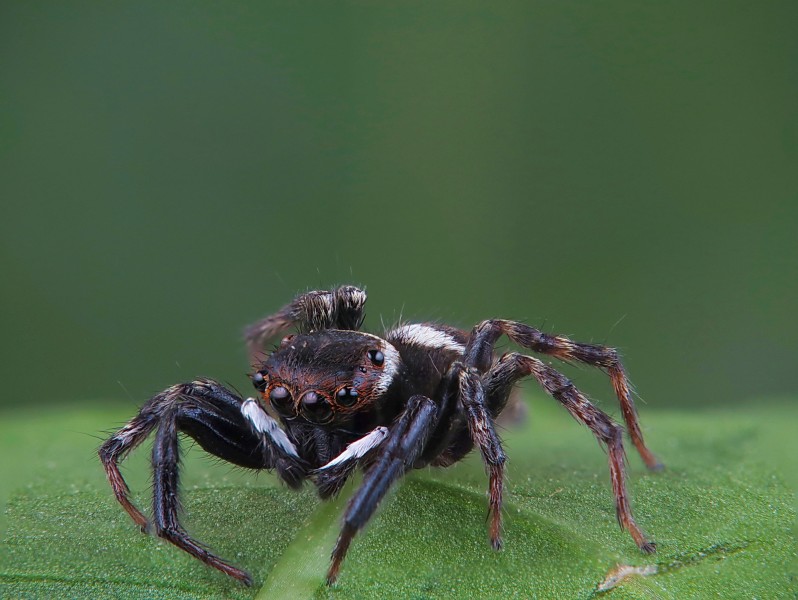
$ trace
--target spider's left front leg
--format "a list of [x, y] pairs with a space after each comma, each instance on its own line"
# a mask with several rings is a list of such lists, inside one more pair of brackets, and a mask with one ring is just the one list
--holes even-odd
[[410, 398], [404, 411], [390, 429], [387, 439], [382, 442], [378, 456], [367, 472], [363, 482], [350, 501], [345, 512], [342, 529], [335, 546], [327, 576], [327, 584], [333, 584], [337, 578], [340, 566], [347, 552], [352, 539], [371, 517], [382, 499], [395, 481], [411, 468], [421, 454], [438, 417], [438, 408], [432, 400], [422, 395], [417, 395]]

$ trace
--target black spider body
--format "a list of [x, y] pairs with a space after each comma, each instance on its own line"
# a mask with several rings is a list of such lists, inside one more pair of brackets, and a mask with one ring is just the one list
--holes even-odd
[[[489, 475], [489, 537], [494, 548], [501, 548], [501, 513], [505, 455], [492, 423], [504, 408], [516, 381], [531, 375], [579, 421], [589, 427], [607, 450], [619, 524], [628, 530], [643, 551], [655, 551], [632, 517], [625, 482], [622, 429], [554, 369], [534, 357], [513, 353], [495, 357], [494, 344], [502, 334], [520, 346], [564, 360], [579, 361], [605, 369], [613, 383], [633, 443], [650, 469], [661, 466], [644, 444], [626, 377], [616, 352], [611, 348], [574, 342], [513, 321], [490, 320], [480, 323], [469, 333], [443, 325], [427, 323], [398, 325], [380, 337], [360, 331], [366, 295], [356, 287], [346, 286], [334, 290], [304, 293], [277, 313], [247, 328], [246, 335], [255, 365], [251, 381], [261, 397], [244, 399], [213, 380], [201, 379], [171, 387], [150, 399], [130, 422], [102, 445], [99, 453], [118, 501], [144, 530], [150, 522], [129, 500], [129, 491], [119, 471], [118, 462], [155, 430], [153, 453], [153, 519], [156, 533], [204, 562], [244, 582], [251, 583], [249, 575], [217, 557], [192, 539], [178, 522], [178, 433], [188, 434], [210, 453], [245, 468], [274, 470], [291, 488], [312, 481], [323, 499], [338, 492], [356, 467], [365, 470], [363, 483], [350, 500], [326, 580], [334, 583], [351, 540], [373, 514], [389, 487], [409, 469], [430, 465], [448, 467], [478, 447]], [[263, 356], [263, 344], [295, 325], [299, 333], [286, 335], [272, 353]]]
[[[446, 375], [455, 361], [461, 359], [467, 333], [430, 324], [418, 324], [394, 329], [383, 338], [358, 332], [331, 330], [288, 336], [262, 364], [254, 376], [264, 378], [255, 385], [261, 393], [266, 407], [272, 409], [291, 438], [300, 439], [308, 426], [319, 429], [337, 443], [349, 443], [367, 434], [378, 426], [389, 426], [403, 410], [407, 399], [415, 395], [422, 395], [433, 400], [439, 407], [446, 388]], [[419, 345], [422, 339], [409, 340], [400, 336], [404, 330], [431, 336], [448, 336], [450, 347], [425, 348]], [[303, 453], [303, 458], [316, 469], [335, 457], [328, 455], [323, 447]], [[276, 386], [288, 391], [272, 398]], [[314, 402], [306, 403], [308, 391], [312, 394]], [[460, 433], [467, 434], [464, 421]], [[369, 358], [373, 352], [379, 360]]]

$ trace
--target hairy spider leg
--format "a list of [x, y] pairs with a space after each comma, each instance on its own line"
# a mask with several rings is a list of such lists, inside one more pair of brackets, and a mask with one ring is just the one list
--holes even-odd
[[328, 329], [359, 330], [364, 318], [364, 307], [367, 297], [365, 292], [354, 286], [342, 286], [329, 291], [310, 291], [296, 297], [293, 301], [276, 312], [247, 327], [244, 333], [251, 358], [256, 359], [262, 352], [267, 341], [295, 324], [303, 333]]
[[341, 564], [352, 540], [359, 530], [366, 524], [393, 483], [412, 467], [416, 459], [421, 453], [435, 424], [438, 413], [437, 408], [433, 401], [423, 395], [415, 395], [410, 398], [405, 409], [390, 430], [388, 439], [384, 442], [377, 458], [365, 475], [363, 482], [349, 502], [344, 516], [342, 528], [333, 551], [327, 577], [327, 584], [333, 584], [337, 578]]
[[502, 334], [506, 335], [514, 342], [522, 347], [566, 361], [576, 361], [605, 370], [609, 376], [620, 405], [630, 438], [647, 467], [653, 470], [663, 469], [663, 465], [645, 445], [636, 410], [631, 394], [631, 387], [616, 349], [605, 346], [575, 342], [562, 335], [549, 335], [522, 323], [508, 320], [485, 320], [473, 329], [466, 353], [483, 372], [487, 369], [491, 361], [495, 343]]
[[109, 482], [117, 500], [143, 532], [147, 531], [149, 524], [147, 517], [133, 504], [130, 498], [130, 490], [119, 469], [118, 463], [126, 457], [128, 453], [144, 441], [157, 425], [159, 417], [158, 413], [152, 410], [157, 396], [142, 408], [138, 415], [132, 419], [113, 436], [106, 441], [100, 448], [98, 453], [105, 470]]
[[622, 428], [605, 413], [593, 405], [584, 394], [577, 389], [568, 378], [536, 358], [516, 353], [511, 353], [504, 356], [497, 362], [486, 376], [486, 388], [491, 389], [498, 389], [506, 386], [508, 382], [513, 382], [530, 375], [534, 376], [547, 393], [560, 402], [576, 420], [589, 428], [601, 444], [607, 449], [610, 472], [618, 522], [620, 526], [628, 531], [640, 549], [647, 553], [653, 553], [656, 545], [649, 541], [636, 522], [633, 516], [626, 485], [625, 458], [623, 443]]
[[493, 420], [486, 405], [486, 399], [481, 376], [475, 367], [464, 368], [456, 363], [455, 367], [460, 369], [458, 375], [460, 396], [460, 401], [465, 409], [469, 435], [480, 451], [489, 475], [489, 516], [490, 524], [489, 533], [492, 547], [497, 551], [502, 548], [501, 533], [504, 468], [506, 457], [499, 438], [495, 431]]
[[248, 573], [229, 564], [206, 549], [188, 535], [179, 522], [178, 516], [179, 502], [178, 490], [179, 484], [179, 450], [176, 408], [170, 408], [160, 421], [153, 448], [152, 460], [154, 468], [153, 481], [153, 509], [156, 534], [210, 566], [248, 585], [252, 585], [253, 581]]
[[156, 533], [207, 564], [249, 585], [252, 581], [248, 574], [229, 565], [205, 549], [185, 533], [178, 521], [178, 488], [179, 462], [178, 433], [188, 434], [206, 451], [236, 465], [253, 469], [276, 469], [279, 476], [291, 487], [298, 487], [307, 476], [308, 466], [297, 455], [292, 443], [283, 432], [272, 428], [272, 420], [252, 399], [244, 400], [217, 382], [206, 378], [173, 386], [150, 399], [142, 408], [139, 414], [100, 447], [99, 454], [116, 497], [138, 525], [146, 529], [147, 519], [130, 501], [128, 488], [118, 469], [118, 462], [143, 441], [157, 424], [158, 429], [153, 450], [154, 485], [153, 490], [153, 517]]

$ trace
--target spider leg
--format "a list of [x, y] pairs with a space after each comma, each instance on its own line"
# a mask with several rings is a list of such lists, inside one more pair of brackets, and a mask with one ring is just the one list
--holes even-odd
[[290, 303], [274, 314], [266, 317], [246, 328], [244, 333], [250, 353], [254, 357], [261, 352], [266, 342], [293, 325], [297, 325], [301, 331], [309, 332], [332, 328], [348, 330], [357, 330], [361, 326], [364, 316], [363, 310], [367, 297], [365, 292], [354, 286], [343, 286], [329, 291], [312, 291], [299, 295]]
[[176, 411], [165, 414], [158, 428], [153, 448], [152, 460], [154, 468], [153, 483], [153, 506], [155, 527], [157, 535], [167, 540], [176, 546], [210, 566], [248, 585], [252, 585], [252, 578], [244, 571], [230, 565], [212, 553], [188, 535], [179, 522], [178, 516], [179, 504], [178, 493], [179, 475], [178, 471], [179, 453]]
[[206, 451], [239, 466], [255, 469], [276, 469], [279, 476], [292, 487], [299, 486], [308, 473], [308, 467], [298, 455], [293, 443], [270, 416], [252, 399], [244, 400], [215, 381], [202, 379], [173, 386], [151, 398], [134, 418], [100, 447], [99, 455], [116, 498], [142, 530], [148, 529], [148, 519], [131, 502], [129, 489], [119, 470], [119, 462], [157, 427], [157, 432], [153, 452], [153, 469], [154, 473], [153, 502], [154, 523], [156, 533], [202, 561], [250, 585], [252, 581], [246, 573], [229, 565], [211, 553], [187, 535], [178, 522], [178, 469], [179, 460], [178, 433], [188, 434]]
[[486, 386], [490, 389], [496, 388], [529, 375], [534, 376], [547, 393], [560, 402], [576, 420], [589, 428], [601, 444], [606, 447], [618, 521], [621, 527], [628, 531], [640, 549], [647, 553], [654, 553], [655, 545], [647, 539], [633, 517], [626, 484], [625, 455], [623, 444], [622, 428], [605, 413], [593, 405], [565, 376], [536, 358], [515, 353], [511, 353], [502, 357], [486, 376]]
[[458, 374], [460, 397], [460, 401], [465, 410], [470, 437], [479, 449], [488, 471], [489, 479], [489, 514], [490, 526], [489, 533], [492, 546], [496, 551], [502, 548], [501, 532], [504, 470], [506, 459], [500, 440], [494, 429], [492, 416], [486, 405], [486, 396], [481, 376], [475, 368], [466, 368], [456, 363], [453, 368], [460, 370]]
[[512, 341], [525, 348], [566, 361], [576, 361], [603, 369], [607, 372], [619, 401], [631, 440], [648, 468], [656, 471], [664, 467], [645, 445], [636, 410], [631, 394], [631, 387], [616, 349], [605, 346], [575, 342], [563, 336], [551, 336], [522, 323], [506, 320], [488, 320], [477, 325], [472, 332], [466, 351], [466, 357], [483, 372], [487, 370], [492, 360], [494, 344], [502, 334], [507, 335]]
[[372, 516], [379, 503], [396, 480], [412, 467], [415, 461], [420, 455], [434, 425], [438, 414], [436, 405], [428, 397], [417, 395], [410, 398], [405, 410], [391, 428], [387, 439], [383, 442], [379, 455], [366, 474], [363, 482], [350, 501], [345, 512], [342, 529], [335, 546], [327, 576], [328, 585], [335, 582], [342, 562], [354, 537]]
[[141, 409], [140, 413], [103, 444], [99, 450], [99, 455], [108, 479], [117, 500], [140, 528], [145, 533], [150, 524], [147, 518], [130, 500], [130, 490], [119, 469], [118, 463], [125, 458], [130, 451], [143, 442], [157, 425], [160, 416], [151, 410], [149, 403]]

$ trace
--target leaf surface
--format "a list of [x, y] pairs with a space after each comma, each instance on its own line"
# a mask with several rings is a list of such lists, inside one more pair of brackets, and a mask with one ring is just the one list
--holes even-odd
[[[183, 482], [184, 523], [194, 536], [232, 562], [249, 570], [257, 580], [253, 589], [243, 587], [164, 542], [140, 534], [114, 500], [94, 452], [103, 434], [129, 417], [122, 411], [92, 405], [61, 412], [7, 413], [0, 423], [0, 450], [3, 456], [0, 500], [7, 504], [0, 555], [0, 597], [184, 598], [361, 598], [376, 597], [451, 598], [497, 597], [506, 598], [792, 598], [796, 592], [794, 432], [798, 411], [793, 404], [775, 402], [722, 411], [643, 411], [648, 443], [668, 466], [663, 473], [647, 473], [630, 448], [630, 485], [636, 519], [658, 545], [657, 555], [645, 556], [616, 524], [604, 453], [587, 432], [545, 398], [533, 397], [529, 423], [502, 432], [509, 457], [503, 552], [492, 552], [487, 540], [486, 479], [477, 455], [447, 470], [433, 469], [414, 472], [391, 493], [366, 531], [355, 539], [335, 587], [324, 586], [324, 574], [351, 483], [335, 503], [320, 503], [309, 489], [297, 494], [277, 485], [270, 475], [253, 476], [212, 460], [196, 449], [186, 452]], [[124, 465], [138, 505], [148, 507], [148, 450], [142, 446]]]

